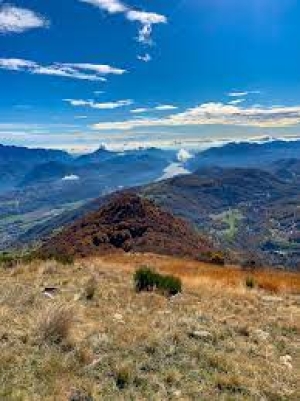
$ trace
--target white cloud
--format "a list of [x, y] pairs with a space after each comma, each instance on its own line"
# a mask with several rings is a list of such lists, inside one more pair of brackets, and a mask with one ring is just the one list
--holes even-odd
[[251, 94], [260, 94], [261, 92], [257, 90], [252, 90], [254, 91], [242, 91], [232, 92], [228, 93], [228, 96], [231, 97], [243, 97], [247, 96]]
[[62, 178], [62, 181], [76, 181], [80, 179], [81, 178], [77, 175], [71, 174], [72, 175], [67, 175]]
[[151, 33], [152, 35], [152, 25], [157, 24], [166, 23], [167, 21], [166, 17], [160, 14], [155, 13], [151, 13], [142, 11], [131, 10], [127, 12], [127, 18], [131, 21], [140, 22], [142, 26], [140, 30], [139, 29], [138, 42], [150, 45], [152, 44]]
[[173, 110], [177, 109], [177, 106], [171, 105], [160, 105], [158, 106], [157, 106], [153, 109], [160, 111], [166, 111]]
[[131, 21], [135, 21], [139, 22], [144, 25], [150, 25], [155, 24], [166, 23], [168, 19], [164, 16], [160, 14], [150, 12], [131, 10], [130, 9], [127, 13], [127, 18]]
[[168, 179], [179, 175], [183, 175], [190, 174], [190, 171], [183, 167], [181, 164], [177, 163], [172, 163], [164, 169], [163, 174], [157, 181]]
[[98, 103], [92, 100], [90, 100], [64, 99], [64, 101], [69, 103], [71, 106], [78, 107], [89, 107], [94, 109], [105, 110], [109, 110], [123, 107], [132, 105], [133, 101], [129, 99], [127, 100], [121, 100], [117, 101], [109, 102]]
[[135, 114], [144, 113], [150, 110], [151, 109], [145, 108], [138, 108], [130, 110], [131, 113]]
[[138, 54], [137, 59], [146, 63], [150, 62], [152, 59], [151, 55], [147, 53], [144, 55], [139, 55]]
[[235, 105], [245, 102], [245, 99], [241, 98], [240, 99], [236, 99], [228, 102], [228, 104], [233, 105]]
[[286, 107], [242, 107], [220, 103], [215, 103], [211, 102], [200, 105], [190, 109], [184, 112], [171, 115], [165, 118], [141, 119], [136, 119], [113, 122], [103, 122], [96, 124], [91, 128], [98, 130], [129, 130], [137, 128], [154, 127], [170, 127], [212, 125], [241, 126], [246, 127], [273, 128], [290, 127], [295, 126], [300, 124], [300, 106]]
[[177, 154], [177, 160], [182, 163], [184, 163], [190, 159], [194, 157], [193, 156], [191, 153], [184, 149], [180, 149]]
[[85, 70], [92, 71], [98, 74], [103, 75], [113, 74], [116, 75], [121, 75], [127, 72], [123, 69], [115, 68], [108, 65], [102, 65], [87, 63], [65, 63], [67, 64], [62, 64], [63, 66], [77, 69], [81, 70]]
[[6, 59], [0, 58], [0, 68], [4, 69], [17, 71], [24, 70], [29, 69], [27, 70], [33, 69], [38, 66], [35, 62], [32, 61], [15, 58]]
[[159, 105], [152, 108], [140, 108], [132, 109], [130, 112], [134, 114], [145, 113], [145, 112], [156, 111], [168, 111], [177, 109], [177, 106], [171, 105], [165, 104], [167, 105]]
[[91, 4], [112, 14], [117, 13], [122, 13], [127, 11], [127, 6], [117, 0], [80, 0], [80, 1]]
[[5, 4], [0, 7], [0, 33], [21, 33], [28, 30], [38, 28], [49, 27], [49, 22], [45, 18], [28, 9], [16, 7], [8, 4]]
[[149, 12], [137, 10], [131, 7], [126, 5], [122, 2], [118, 0], [79, 0], [79, 1], [90, 4], [99, 8], [111, 14], [115, 14], [120, 13], [124, 14], [126, 19], [133, 22], [137, 22], [141, 24], [137, 40], [141, 43], [151, 45], [152, 43], [151, 35], [152, 33], [152, 25], [158, 24], [167, 23], [167, 18], [163, 15], [153, 12]]
[[97, 81], [106, 81], [106, 79], [102, 76], [111, 74], [116, 75], [121, 75], [127, 71], [122, 69], [109, 66], [110, 65], [102, 65], [86, 63], [55, 63], [48, 65], [41, 65], [33, 61], [21, 59], [10, 59], [0, 58], [0, 69], [25, 72], [33, 74], [57, 76], [82, 80]]
[[146, 25], [142, 25], [142, 26], [139, 30], [137, 40], [138, 42], [149, 45], [153, 45], [153, 42], [151, 37], [152, 31], [152, 25], [150, 24], [144, 24]]

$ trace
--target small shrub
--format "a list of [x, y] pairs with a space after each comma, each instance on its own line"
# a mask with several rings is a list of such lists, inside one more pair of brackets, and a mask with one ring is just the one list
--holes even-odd
[[115, 372], [115, 378], [116, 386], [121, 390], [128, 386], [130, 382], [131, 378], [131, 376], [129, 368], [124, 367], [122, 368], [121, 368]]
[[211, 257], [211, 262], [218, 265], [223, 266], [225, 265], [225, 260], [224, 255], [223, 255], [220, 253], [213, 253]]
[[68, 306], [61, 304], [49, 304], [46, 308], [40, 311], [37, 318], [35, 326], [36, 337], [41, 344], [45, 343], [49, 345], [60, 344], [67, 341], [69, 337], [70, 330], [73, 320], [73, 313], [72, 309]]
[[25, 253], [20, 256], [20, 260], [22, 263], [23, 264], [29, 264], [35, 261], [36, 259], [37, 261], [37, 257], [35, 253], [33, 252], [28, 252], [26, 253]]
[[53, 260], [62, 265], [70, 265], [74, 264], [74, 258], [72, 255], [57, 253], [46, 254], [40, 251], [36, 253], [36, 259], [39, 259], [43, 261], [52, 260]]
[[263, 266], [262, 265], [261, 262], [254, 257], [248, 259], [246, 259], [241, 262], [241, 266], [243, 270], [250, 271], [254, 271], [258, 269]]
[[27, 265], [34, 261], [36, 258], [35, 254], [33, 253], [28, 252], [24, 253], [15, 253], [3, 252], [5, 253], [0, 253], [0, 265], [1, 267], [9, 269], [10, 268], [14, 268], [21, 264], [23, 264]]
[[7, 253], [4, 253], [0, 254], [0, 266], [5, 269], [9, 269], [17, 266], [18, 262], [18, 258], [14, 255]]
[[229, 392], [234, 394], [243, 393], [244, 389], [242, 385], [241, 386], [240, 378], [234, 375], [228, 374], [221, 374], [217, 376], [216, 385], [219, 391], [224, 392]]
[[246, 276], [245, 284], [247, 288], [253, 289], [255, 286], [255, 281], [253, 277], [252, 276], [248, 276], [247, 278]]
[[170, 296], [176, 295], [176, 294], [181, 292], [182, 290], [182, 286], [181, 281], [179, 278], [169, 275], [171, 276], [161, 276], [159, 282], [158, 288], [161, 290], [166, 294]]
[[153, 271], [149, 268], [145, 267], [142, 267], [136, 271], [134, 277], [135, 287], [138, 292], [145, 291], [153, 291], [156, 287], [158, 283], [158, 274]]
[[163, 275], [159, 274], [147, 267], [142, 267], [136, 271], [134, 277], [135, 287], [138, 292], [145, 291], [152, 291], [157, 290], [167, 295], [171, 296], [176, 294], [182, 291], [182, 286], [181, 281], [179, 278], [169, 275]]
[[217, 252], [207, 251], [209, 252], [202, 253], [199, 257], [198, 259], [201, 261], [218, 265], [223, 266], [225, 265], [225, 257], [223, 253], [221, 252]]
[[94, 277], [90, 277], [86, 282], [84, 286], [83, 292], [84, 298], [88, 300], [92, 300], [94, 297], [97, 287], [97, 282], [95, 278]]
[[58, 254], [54, 256], [54, 259], [59, 263], [63, 265], [72, 265], [74, 262], [74, 257], [70, 255], [64, 254]]

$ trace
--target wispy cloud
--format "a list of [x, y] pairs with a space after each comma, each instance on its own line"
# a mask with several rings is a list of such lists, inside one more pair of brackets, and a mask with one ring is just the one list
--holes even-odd
[[149, 111], [149, 109], [147, 108], [137, 108], [130, 110], [131, 113], [136, 114], [144, 113]]
[[118, 0], [79, 0], [79, 1], [90, 4], [99, 8], [111, 14], [115, 14], [120, 13], [124, 14], [126, 19], [133, 22], [137, 22], [141, 24], [141, 28], [139, 29], [138, 40], [140, 43], [151, 45], [152, 41], [151, 37], [153, 25], [167, 23], [167, 18], [163, 15], [153, 12], [141, 11], [129, 6]]
[[241, 98], [237, 98], [239, 99], [232, 100], [228, 102], [228, 104], [233, 105], [241, 104], [241, 103], [245, 102], [245, 99]]
[[131, 113], [136, 114], [148, 112], [155, 111], [168, 111], [177, 109], [177, 106], [166, 104], [164, 105], [160, 105], [150, 108], [152, 107], [144, 108], [146, 107], [137, 108], [130, 110]]
[[165, 118], [156, 118], [132, 119], [114, 122], [102, 122], [91, 126], [97, 130], [128, 130], [146, 127], [183, 127], [190, 126], [213, 125], [241, 126], [246, 127], [273, 128], [291, 127], [300, 124], [300, 106], [286, 107], [242, 107], [220, 103], [215, 103], [207, 103], [191, 108], [184, 112], [171, 115]]
[[41, 65], [36, 62], [22, 59], [6, 58], [0, 58], [0, 69], [15, 71], [25, 72], [33, 74], [56, 76], [82, 80], [97, 81], [106, 81], [105, 75], [123, 75], [127, 70], [112, 67], [108, 65], [103, 65], [87, 63], [55, 63], [48, 65]]
[[68, 68], [68, 67], [81, 70], [86, 70], [94, 72], [101, 75], [109, 75], [107, 74], [121, 75], [127, 72], [123, 69], [115, 68], [108, 65], [103, 65], [87, 63], [68, 63], [66, 64], [60, 64], [62, 65]]
[[251, 91], [236, 91], [228, 93], [228, 96], [231, 97], [243, 97], [247, 96], [251, 94], [260, 94], [261, 92], [257, 90], [253, 90]]
[[137, 59], [146, 63], [150, 62], [152, 59], [151, 55], [147, 53], [144, 55], [139, 55], [138, 54]]
[[26, 134], [26, 130], [28, 132], [32, 132], [37, 130], [52, 129], [56, 128], [61, 129], [70, 129], [77, 128], [81, 127], [75, 124], [55, 123], [39, 124], [41, 123], [29, 123], [7, 122], [5, 123], [0, 123], [0, 131], [12, 130], [10, 131], [19, 130], [25, 132], [24, 134]]
[[11, 4], [5, 4], [0, 7], [0, 33], [21, 33], [28, 30], [38, 28], [45, 28], [49, 26], [49, 22], [47, 19], [31, 10], [10, 5]]
[[134, 103], [133, 100], [127, 99], [128, 100], [123, 100], [99, 103], [92, 100], [71, 99], [65, 99], [63, 100], [71, 105], [71, 106], [76, 107], [89, 107], [94, 109], [103, 110], [110, 110], [123, 107], [132, 105]]
[[129, 10], [126, 15], [128, 20], [141, 23], [142, 27], [139, 31], [138, 40], [141, 43], [145, 44], [152, 45], [152, 37], [151, 39], [152, 31], [152, 26], [155, 24], [159, 24], [166, 23], [167, 21], [166, 17], [162, 15], [155, 13], [144, 12], [144, 11]]
[[112, 14], [126, 12], [127, 10], [127, 6], [126, 6], [119, 1], [117, 0], [80, 0], [80, 1], [91, 4], [104, 10]]
[[165, 105], [159, 105], [154, 108], [155, 110], [162, 111], [166, 111], [173, 110], [177, 109], [177, 106], [167, 104]]

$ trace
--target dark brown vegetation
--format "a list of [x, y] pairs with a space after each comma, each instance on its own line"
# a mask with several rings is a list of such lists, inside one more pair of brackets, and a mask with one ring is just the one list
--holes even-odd
[[185, 256], [196, 259], [202, 259], [212, 258], [214, 254], [212, 246], [209, 241], [199, 234], [186, 222], [174, 216], [157, 206], [151, 201], [130, 193], [126, 193], [121, 195], [117, 195], [107, 204], [95, 212], [89, 214], [61, 232], [43, 245], [40, 252], [44, 255], [50, 256], [64, 255], [84, 257], [92, 255], [99, 255], [116, 251], [127, 252], [154, 252], [158, 254]]

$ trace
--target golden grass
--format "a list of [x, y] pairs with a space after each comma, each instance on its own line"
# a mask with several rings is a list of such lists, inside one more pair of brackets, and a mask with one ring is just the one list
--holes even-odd
[[123, 270], [130, 271], [147, 262], [147, 265], [153, 267], [162, 272], [175, 275], [179, 277], [189, 286], [195, 287], [203, 285], [223, 286], [227, 289], [240, 289], [244, 287], [248, 276], [253, 277], [255, 283], [258, 288], [271, 292], [278, 293], [283, 293], [300, 294], [300, 275], [294, 272], [270, 269], [261, 269], [254, 271], [248, 271], [236, 266], [232, 266], [222, 267], [201, 262], [151, 254], [146, 255], [142, 254], [121, 254], [113, 257], [107, 256], [108, 257], [98, 259], [99, 263], [104, 262], [112, 263]]
[[[61, 266], [55, 262], [36, 262], [9, 270], [0, 270], [0, 400], [68, 401], [74, 397], [93, 400], [230, 400], [247, 401], [259, 399], [274, 400], [299, 400], [300, 396], [297, 379], [300, 373], [297, 344], [299, 337], [299, 277], [293, 273], [260, 271], [255, 273], [245, 272], [236, 267], [224, 268], [191, 261], [147, 254], [149, 255], [118, 255], [79, 260], [72, 266]], [[141, 265], [151, 266], [164, 273], [180, 276], [183, 281], [183, 293], [170, 299], [155, 293], [135, 293], [133, 283], [133, 272]], [[252, 273], [256, 284], [254, 289], [247, 288], [244, 281]], [[50, 297], [44, 294], [44, 287], [56, 287], [57, 291]], [[34, 333], [40, 333], [37, 342]], [[54, 327], [54, 336], [50, 335]]]

